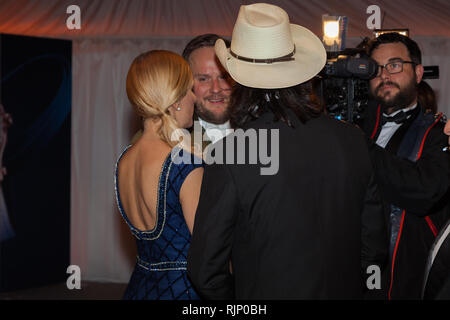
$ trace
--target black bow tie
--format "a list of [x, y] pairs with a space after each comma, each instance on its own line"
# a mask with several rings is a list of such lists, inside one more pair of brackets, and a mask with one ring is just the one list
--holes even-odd
[[415, 109], [414, 109], [407, 112], [401, 111], [396, 114], [397, 115], [391, 116], [385, 116], [383, 113], [382, 120], [382, 126], [388, 122], [395, 122], [396, 124], [400, 124], [406, 121], [411, 115]]

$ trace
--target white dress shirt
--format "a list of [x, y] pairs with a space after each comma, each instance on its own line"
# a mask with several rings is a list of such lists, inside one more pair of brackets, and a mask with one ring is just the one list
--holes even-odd
[[[394, 122], [386, 122], [383, 126], [381, 130], [380, 134], [376, 142], [376, 144], [384, 148], [385, 148], [388, 143], [396, 131], [401, 127], [402, 123], [398, 124]], [[398, 113], [402, 111], [405, 112], [415, 109], [417, 107], [417, 103], [413, 105], [413, 106], [399, 110], [389, 115], [384, 114], [382, 115], [391, 117], [395, 116]]]
[[219, 140], [221, 139], [233, 131], [230, 126], [230, 122], [228, 121], [222, 124], [215, 124], [207, 122], [200, 118], [198, 118], [200, 125], [204, 128], [207, 135], [211, 140], [213, 144], [214, 143]]

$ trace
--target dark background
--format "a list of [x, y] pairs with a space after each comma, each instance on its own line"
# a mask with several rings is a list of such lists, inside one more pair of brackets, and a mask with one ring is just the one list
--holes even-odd
[[2, 185], [11, 223], [15, 233], [14, 237], [0, 243], [0, 292], [49, 284], [67, 279], [66, 269], [70, 264], [70, 185], [71, 107], [71, 65], [72, 45], [71, 41], [9, 35], [1, 34], [0, 39], [1, 75], [1, 100], [7, 113], [11, 113], [13, 124], [8, 131], [8, 141], [2, 161], [8, 172]]

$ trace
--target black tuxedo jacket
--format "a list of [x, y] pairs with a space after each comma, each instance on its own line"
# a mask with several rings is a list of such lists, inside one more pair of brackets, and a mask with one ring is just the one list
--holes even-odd
[[385, 149], [375, 144], [381, 130], [381, 122], [382, 106], [372, 100], [366, 110], [362, 126], [368, 137], [369, 150], [374, 167], [377, 183], [386, 208], [394, 205], [402, 209], [402, 221], [398, 235], [394, 253], [383, 287], [387, 289], [383, 298], [394, 299], [420, 299], [428, 254], [438, 232], [450, 217], [449, 208], [449, 154], [441, 150], [447, 145], [448, 137], [443, 133], [444, 123], [437, 118], [425, 126], [426, 132], [425, 136], [417, 138], [421, 145], [421, 151], [419, 159], [414, 162], [396, 154], [409, 129], [416, 130], [413, 124], [419, 116], [424, 114], [419, 103], [413, 116], [396, 131], [390, 140]]
[[[273, 114], [265, 113], [245, 129], [279, 129], [279, 161], [278, 172], [274, 175], [261, 175], [260, 168], [268, 166], [261, 164], [213, 164], [206, 166], [188, 259], [188, 273], [195, 287], [205, 299], [360, 299], [365, 286], [364, 276], [369, 265], [377, 265], [382, 268], [387, 259], [388, 241], [386, 226], [363, 133], [353, 126], [324, 116], [311, 120], [304, 124], [300, 123], [293, 113], [289, 113], [295, 128], [288, 127], [284, 122], [273, 122]], [[229, 143], [236, 138], [236, 132], [216, 143]], [[264, 143], [262, 131], [258, 131], [258, 143]], [[275, 154], [274, 142], [266, 148]], [[245, 149], [247, 156], [250, 149], [248, 145]]]

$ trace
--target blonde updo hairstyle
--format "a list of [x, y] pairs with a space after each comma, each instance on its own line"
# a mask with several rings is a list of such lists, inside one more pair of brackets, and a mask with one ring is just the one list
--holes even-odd
[[193, 83], [193, 76], [188, 64], [182, 57], [175, 53], [163, 50], [153, 50], [142, 54], [135, 58], [129, 69], [126, 81], [126, 90], [128, 98], [133, 106], [137, 115], [144, 119], [153, 118], [162, 120], [158, 133], [161, 139], [167, 143], [172, 147], [176, 145], [178, 141], [171, 141], [172, 133], [179, 127], [176, 121], [170, 114], [168, 108], [177, 103], [183, 98], [192, 87]]

